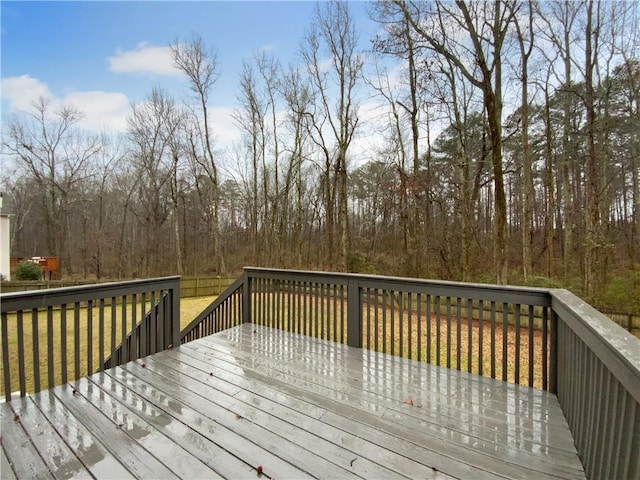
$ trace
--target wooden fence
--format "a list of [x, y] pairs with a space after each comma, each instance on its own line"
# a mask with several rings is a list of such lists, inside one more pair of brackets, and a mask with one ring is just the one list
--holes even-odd
[[[224, 291], [235, 281], [236, 277], [224, 276], [209, 276], [207, 277], [182, 277], [180, 280], [180, 293], [182, 298], [190, 297], [211, 296], [216, 296], [220, 294]], [[0, 293], [10, 293], [24, 291], [41, 290], [54, 288], [71, 287], [86, 285], [95, 285], [95, 281], [89, 281], [56, 280], [52, 281], [21, 281], [3, 282], [0, 286]]]

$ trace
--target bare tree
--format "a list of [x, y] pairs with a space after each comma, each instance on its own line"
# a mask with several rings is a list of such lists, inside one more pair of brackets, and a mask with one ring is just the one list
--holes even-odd
[[[315, 22], [302, 47], [301, 54], [307, 66], [310, 79], [321, 105], [335, 144], [335, 158], [333, 162], [334, 178], [336, 182], [341, 263], [345, 268], [349, 249], [349, 238], [347, 192], [347, 154], [358, 124], [356, 91], [363, 65], [363, 60], [357, 49], [358, 38], [355, 29], [355, 25], [346, 2], [332, 1], [325, 4], [318, 4], [315, 16]], [[334, 104], [332, 93], [331, 82], [336, 88]], [[325, 60], [331, 65], [327, 69]]]
[[212, 226], [213, 234], [212, 242], [219, 272], [226, 272], [226, 267], [221, 245], [220, 231], [218, 219], [219, 215], [219, 182], [218, 165], [214, 155], [211, 140], [212, 135], [209, 116], [209, 100], [214, 85], [218, 77], [218, 70], [217, 55], [212, 51], [208, 50], [201, 35], [194, 35], [188, 42], [184, 43], [177, 41], [170, 46], [175, 66], [187, 75], [192, 90], [198, 99], [202, 122], [202, 127], [197, 129], [198, 139], [202, 145], [202, 156], [195, 156], [210, 179], [214, 191], [213, 204]]
[[34, 112], [24, 112], [22, 117], [15, 116], [9, 122], [2, 141], [4, 153], [12, 156], [17, 159], [21, 168], [32, 177], [41, 190], [47, 254], [61, 257], [62, 265], [70, 274], [71, 266], [69, 219], [70, 206], [81, 183], [87, 179], [89, 165], [103, 148], [99, 135], [91, 135], [74, 128], [83, 115], [76, 109], [67, 105], [54, 110], [49, 100], [41, 97], [34, 105]]
[[[506, 35], [516, 10], [512, 1], [478, 2], [474, 3], [458, 0], [453, 4], [437, 0], [432, 8], [416, 2], [406, 2], [402, 0], [396, 0], [395, 4], [400, 8], [404, 16], [416, 33], [425, 41], [429, 48], [444, 57], [462, 73], [469, 82], [482, 91], [489, 129], [494, 182], [494, 259], [496, 270], [496, 279], [498, 283], [505, 283], [507, 279], [507, 215], [502, 156], [502, 111], [503, 107], [502, 92], [502, 50]], [[458, 40], [448, 34], [447, 28], [458, 29], [467, 34], [466, 43]]]

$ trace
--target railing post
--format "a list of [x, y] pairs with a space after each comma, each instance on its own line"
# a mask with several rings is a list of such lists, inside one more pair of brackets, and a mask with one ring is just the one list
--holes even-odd
[[174, 286], [171, 290], [171, 306], [172, 310], [171, 315], [172, 320], [171, 323], [171, 345], [176, 349], [180, 344], [180, 325], [181, 321], [180, 316], [180, 278], [175, 280]]
[[363, 325], [362, 316], [362, 299], [360, 287], [358, 280], [350, 277], [348, 280], [347, 291], [347, 298], [348, 302], [347, 311], [347, 344], [353, 347], [362, 348], [362, 329]]
[[244, 276], [244, 281], [242, 297], [242, 323], [251, 323], [251, 278], [248, 272], [245, 271]]
[[557, 395], [558, 358], [558, 315], [552, 308], [551, 313], [551, 325], [550, 332], [551, 336], [550, 341], [550, 357], [549, 388], [550, 392]]

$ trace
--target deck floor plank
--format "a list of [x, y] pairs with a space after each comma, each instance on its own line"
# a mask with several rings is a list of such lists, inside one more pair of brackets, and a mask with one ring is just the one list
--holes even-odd
[[[344, 478], [355, 477], [353, 473], [332, 463], [320, 454], [304, 449], [297, 443], [297, 439], [287, 439], [244, 417], [237, 409], [237, 402], [232, 402], [232, 396], [227, 399], [228, 403], [215, 404], [216, 392], [208, 385], [185, 376], [172, 369], [166, 368], [152, 359], [147, 359], [147, 365], [144, 369], [136, 362], [131, 362], [125, 366], [125, 369], [156, 388], [173, 388], [175, 393], [179, 393], [182, 402], [199, 410], [218, 423], [243, 435], [247, 440], [251, 440], [266, 450], [291, 463], [295, 463], [311, 476], [320, 472], [328, 478]], [[263, 461], [263, 466], [268, 473], [268, 467]]]
[[[133, 409], [143, 418], [152, 425], [161, 430], [179, 445], [205, 463], [224, 479], [230, 477], [244, 479], [255, 478], [256, 472], [252, 467], [234, 456], [197, 431], [181, 421], [178, 417], [173, 415], [171, 409], [166, 407], [170, 403], [177, 408], [182, 409], [182, 406], [167, 396], [160, 401], [158, 406], [147, 399], [139, 395], [106, 373], [103, 373], [92, 379], [98, 387], [102, 388], [123, 404]], [[209, 477], [215, 477], [216, 473], [211, 473]]]
[[65, 442], [59, 437], [51, 424], [37, 407], [30, 397], [17, 398], [9, 404], [14, 412], [18, 416], [23, 427], [29, 434], [30, 439], [42, 458], [50, 459], [47, 465], [52, 475], [58, 479], [71, 478], [90, 477], [90, 473], [78, 459]]
[[75, 475], [102, 478], [258, 478], [259, 465], [266, 478], [426, 478], [448, 480], [459, 478], [509, 478], [584, 479], [584, 473], [556, 397], [546, 392], [376, 352], [372, 352], [257, 325], [245, 324], [26, 398], [0, 405], [2, 432], [1, 478], [67, 478]]
[[[168, 398], [175, 398], [136, 377], [124, 369], [118, 367], [105, 373], [125, 385], [130, 390], [156, 405], [162, 405], [165, 410], [188, 425], [196, 431], [217, 444], [218, 446], [243, 462], [238, 468], [237, 472], [232, 469], [227, 478], [245, 477], [247, 465], [251, 470], [250, 478], [255, 478], [256, 472], [255, 468], [260, 465], [268, 465], [275, 478], [310, 478], [312, 477], [295, 466], [286, 462], [264, 449], [247, 440], [235, 431], [216, 422], [206, 415], [202, 414], [203, 410], [193, 408], [181, 401], [167, 401]], [[218, 466], [222, 470], [225, 466], [218, 462], [215, 449], [212, 453]]]
[[[280, 403], [285, 402], [287, 398], [295, 398], [295, 409], [303, 405], [303, 413], [326, 410], [312, 404], [301, 405], [300, 399], [293, 395], [300, 395], [300, 391], [290, 391], [288, 382], [283, 384], [284, 391], [273, 390], [277, 383], [265, 376], [261, 382], [256, 382], [256, 387], [252, 387], [244, 382], [244, 376], [231, 371], [235, 368], [239, 368], [216, 357], [215, 362], [217, 367], [215, 375], [219, 378], [242, 385], [246, 391], [241, 392], [235, 396], [252, 402], [260, 395], [267, 395], [277, 398]], [[575, 473], [572, 468], [567, 468], [565, 462], [576, 461], [575, 454], [572, 456], [561, 451], [556, 458], [556, 450], [548, 449], [551, 453], [548, 458], [542, 458], [552, 464], [548, 466], [542, 464], [541, 471], [554, 472], [561, 470], [571, 479]], [[478, 437], [472, 444], [472, 448], [476, 450], [484, 448], [486, 452], [490, 453], [502, 459], [508, 457], [508, 449], [501, 444], [488, 442], [490, 447], [486, 447], [484, 440]], [[461, 444], [469, 444], [469, 438], [462, 439], [460, 435], [450, 431], [443, 427], [438, 427], [441, 431], [431, 428], [429, 432], [444, 440], [455, 441]], [[191, 365], [202, 368], [211, 363], [212, 359], [194, 348]], [[541, 460], [540, 456], [528, 452], [524, 449], [512, 451], [512, 455], [516, 455], [518, 461], [525, 460], [530, 464]], [[415, 428], [415, 417], [405, 421], [407, 428]], [[349, 418], [343, 415], [341, 423], [349, 422]], [[325, 400], [321, 398], [317, 403], [324, 404]], [[173, 351], [172, 356], [182, 355]], [[258, 372], [253, 371], [252, 376], [258, 375]], [[248, 367], [243, 367], [242, 371], [246, 372]], [[430, 427], [433, 425], [426, 425], [425, 429]], [[352, 412], [352, 416], [358, 414]], [[198, 354], [203, 356], [197, 358]], [[425, 426], [423, 421], [421, 427]]]
[[55, 387], [52, 391], [62, 405], [84, 424], [90, 432], [102, 441], [103, 445], [135, 476], [139, 478], [179, 478], [175, 474], [139, 443], [111, 421], [99, 410], [94, 407], [81, 395], [74, 393], [75, 388], [67, 384]]
[[34, 403], [51, 424], [55, 427], [56, 433], [82, 462], [94, 477], [101, 478], [134, 479], [133, 474], [122, 465], [106, 448], [97, 437], [93, 434], [66, 409], [61, 404], [50, 391], [42, 391], [30, 397]]
[[[328, 396], [347, 396], [353, 399], [360, 399], [358, 406], [362, 409], [384, 416], [391, 410], [420, 420], [431, 415], [435, 423], [440, 425], [447, 420], [454, 423], [462, 429], [461, 433], [465, 435], [469, 434], [468, 428], [475, 426], [483, 428], [480, 432], [480, 438], [486, 438], [487, 434], [509, 433], [500, 431], [500, 427], [508, 426], [509, 430], [514, 432], [519, 441], [529, 438], [537, 441], [531, 448], [537, 450], [546, 446], [554, 446], [559, 449], [571, 444], [571, 437], [559, 426], [549, 426], [539, 420], [525, 421], [513, 413], [504, 413], [501, 418], [486, 418], [479, 414], [470, 413], [464, 408], [455, 409], [441, 403], [431, 402], [426, 398], [418, 396], [409, 397], [399, 394], [387, 393], [396, 396], [391, 398], [373, 394], [335, 380], [339, 375], [333, 372], [321, 378], [317, 375], [307, 373], [303, 370], [290, 365], [296, 365], [295, 361], [256, 364], [248, 353], [242, 355], [236, 351], [231, 357], [223, 351], [217, 350], [216, 345], [208, 339], [195, 347], [202, 355], [209, 356], [209, 361], [218, 361], [232, 358], [238, 369], [253, 368], [273, 378], [279, 378], [288, 384], [305, 385], [307, 389], [318, 392], [323, 392]], [[419, 405], [423, 408], [412, 408], [404, 402], [410, 397], [415, 405]], [[575, 452], [569, 447], [570, 454], [563, 461], [575, 456]], [[521, 445], [517, 451], [524, 450]]]
[[29, 437], [29, 433], [24, 430], [21, 424], [21, 419], [15, 415], [9, 403], [4, 403], [0, 405], [0, 429], [2, 433], [2, 448], [17, 478], [34, 479], [50, 479], [54, 478], [48, 467], [39, 454], [36, 448], [32, 443]]
[[[236, 385], [242, 386], [243, 390], [236, 394], [233, 399], [225, 399], [221, 393], [215, 395], [214, 400], [231, 406], [245, 418], [256, 422], [276, 433], [284, 434], [309, 450], [315, 451], [346, 469], [366, 478], [413, 478], [417, 477], [426, 478], [434, 477], [433, 470], [404, 456], [397, 455], [349, 432], [331, 426], [319, 420], [326, 410], [322, 409], [319, 415], [314, 411], [312, 416], [308, 416], [286, 406], [286, 399], [283, 404], [275, 402], [264, 396], [270, 389], [263, 383], [239, 380]], [[206, 382], [208, 375], [202, 368], [207, 365], [197, 359], [179, 352], [175, 352], [171, 357], [154, 359], [154, 362], [162, 363], [196, 379]]]
[[[367, 352], [359, 355], [343, 345], [326, 342], [325, 349], [315, 353], [316, 358], [314, 362], [322, 372], [328, 369], [342, 376], [347, 384], [362, 388], [362, 375], [366, 375], [373, 380], [368, 384], [377, 387], [371, 394], [387, 396], [389, 392], [380, 389], [390, 389], [393, 396], [429, 395], [429, 399], [436, 399], [441, 396], [444, 404], [451, 407], [472, 405], [477, 409], [472, 413], [490, 417], [495, 416], [502, 419], [506, 408], [517, 409], [519, 414], [553, 425], [566, 426], [566, 421], [558, 408], [549, 409], [549, 406], [557, 407], [557, 401], [547, 394], [547, 401], [542, 404], [537, 402], [545, 396], [536, 395], [531, 397], [527, 391], [536, 390], [509, 384], [501, 390], [496, 390], [494, 385], [503, 383], [494, 380], [486, 392], [479, 388], [474, 375], [470, 376], [462, 372], [458, 375], [451, 375], [444, 369], [413, 361], [406, 367], [398, 367], [398, 360], [404, 360], [375, 352]], [[287, 365], [298, 365], [301, 358], [307, 358], [314, 353], [313, 349], [305, 349], [302, 343], [287, 349], [275, 344], [270, 349], [265, 341], [249, 339], [245, 336], [240, 341], [227, 343], [226, 346], [241, 345], [243, 351], [267, 353], [269, 359], [287, 361]], [[222, 336], [205, 340], [222, 345], [225, 340]], [[324, 363], [319, 363], [317, 359], [325, 359]], [[382, 373], [387, 378], [379, 378]], [[466, 392], [462, 398], [460, 392]]]
[[[285, 366], [281, 367], [275, 364], [258, 363], [234, 350], [233, 357], [239, 368], [246, 370], [250, 368], [257, 374], [265, 375], [264, 382], [269, 384], [279, 380], [289, 387], [295, 385], [300, 390], [292, 391], [291, 395], [320, 395], [315, 401], [321, 404], [338, 401], [331, 409], [341, 411], [341, 416], [349, 416], [369, 425], [376, 425], [378, 429], [397, 432], [398, 436], [406, 438], [415, 437], [421, 446], [433, 453], [444, 455], [449, 461], [439, 457], [435, 468], [448, 474], [452, 458], [464, 458], [472, 466], [482, 469], [474, 474], [487, 476], [490, 472], [510, 478], [524, 478], [531, 475], [552, 475], [563, 474], [573, 478], [573, 471], [566, 472], [563, 465], [546, 464], [540, 465], [525, 462], [515, 449], [504, 455], [480, 455], [475, 447], [463, 446], [458, 445], [445, 438], [435, 439], [425, 436], [423, 432], [409, 431], [409, 425], [401, 426], [374, 416], [381, 411], [375, 411], [373, 417], [369, 410], [356, 400], [358, 393], [349, 393], [339, 389], [337, 394], [326, 384], [331, 383], [323, 378], [317, 381], [325, 383], [319, 386], [313, 378], [296, 378], [297, 371], [294, 367], [294, 373], [282, 373], [281, 369], [289, 369], [289, 363], [281, 362]], [[195, 348], [202, 352], [206, 352], [205, 343], [209, 343], [211, 339], [201, 342]], [[344, 411], [350, 407], [356, 408], [350, 412]], [[466, 417], [463, 421], [459, 420], [455, 423], [467, 422]], [[397, 400], [393, 406], [403, 403]], [[335, 379], [330, 374], [328, 378]]]
[[9, 460], [5, 454], [4, 449], [0, 448], [0, 478], [8, 480], [15, 480], [16, 477]]

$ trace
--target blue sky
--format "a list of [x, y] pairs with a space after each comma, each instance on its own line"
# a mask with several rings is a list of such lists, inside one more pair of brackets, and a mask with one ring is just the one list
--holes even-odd
[[[171, 69], [166, 50], [167, 44], [178, 39], [187, 39], [194, 33], [201, 35], [207, 45], [217, 51], [221, 74], [212, 99], [218, 115], [218, 135], [223, 143], [234, 134], [228, 116], [236, 105], [236, 86], [243, 59], [249, 59], [253, 51], [264, 48], [270, 51], [285, 65], [299, 62], [297, 50], [312, 20], [316, 2], [297, 1], [279, 2], [204, 1], [188, 2], [177, 1], [61, 2], [1, 1], [1, 39], [2, 116], [25, 109], [40, 95], [49, 96], [56, 103], [72, 103], [85, 112], [84, 127], [98, 129], [102, 124], [113, 131], [123, 131], [127, 112], [131, 102], [141, 101], [155, 85], [162, 87], [179, 99], [189, 94], [184, 79]], [[369, 40], [378, 28], [367, 16], [368, 3], [351, 1], [351, 7], [357, 26], [363, 50], [369, 47]]]

